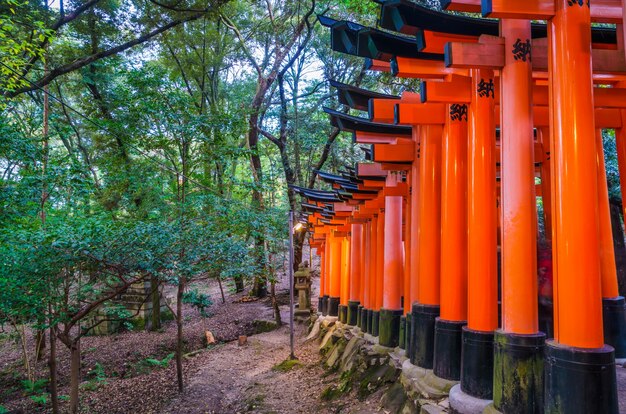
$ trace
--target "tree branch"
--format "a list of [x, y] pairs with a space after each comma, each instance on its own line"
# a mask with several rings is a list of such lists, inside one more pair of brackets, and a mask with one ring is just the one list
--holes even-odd
[[145, 42], [166, 31], [181, 24], [201, 18], [205, 12], [194, 14], [178, 20], [175, 20], [163, 26], [153, 30], [137, 38], [117, 46], [74, 61], [70, 63], [56, 68], [52, 70], [46, 75], [36, 82], [30, 82], [29, 86], [23, 87], [11, 92], [3, 91], [2, 95], [11, 98], [23, 93], [39, 89], [48, 84], [53, 80], [60, 76], [81, 68], [101, 59], [111, 56], [124, 51], [132, 47]]

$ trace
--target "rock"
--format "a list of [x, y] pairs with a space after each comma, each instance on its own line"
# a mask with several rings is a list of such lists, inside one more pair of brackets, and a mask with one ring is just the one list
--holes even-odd
[[325, 360], [324, 365], [326, 368], [331, 369], [336, 368], [342, 355], [346, 345], [346, 342], [342, 337], [339, 341], [338, 340], [328, 354], [328, 358]]
[[317, 337], [320, 335], [321, 328], [321, 324], [319, 320], [317, 320], [313, 325], [313, 326], [308, 336], [306, 337], [305, 342], [308, 342], [318, 338]]
[[364, 342], [365, 341], [357, 336], [353, 336], [348, 342], [341, 358], [340, 365], [340, 371], [345, 372], [353, 369], [360, 358], [359, 351]]
[[211, 345], [216, 343], [215, 337], [214, 336], [211, 331], [207, 330], [205, 332], [206, 345]]
[[238, 344], [239, 346], [243, 346], [247, 344], [247, 336], [243, 335], [241, 335], [240, 337], [239, 335]]
[[381, 405], [387, 410], [392, 413], [396, 413], [401, 412], [407, 401], [407, 397], [403, 387], [401, 383], [396, 382], [387, 389], [383, 396], [381, 400]]
[[431, 404], [427, 404], [422, 406], [421, 405], [420, 414], [441, 414], [446, 412], [440, 407], [436, 405]]
[[336, 338], [334, 338], [333, 334], [336, 330], [336, 326], [334, 325], [330, 327], [329, 327], [320, 344], [319, 348], [320, 352], [324, 353], [327, 352], [328, 348], [333, 345]]

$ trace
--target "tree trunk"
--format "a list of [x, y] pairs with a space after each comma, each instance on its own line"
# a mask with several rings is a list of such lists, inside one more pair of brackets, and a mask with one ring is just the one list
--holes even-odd
[[616, 264], [617, 270], [619, 294], [622, 296], [626, 296], [626, 247], [624, 238], [624, 234], [620, 218], [622, 209], [620, 204], [610, 203], [611, 220]]
[[236, 293], [239, 293], [244, 291], [244, 283], [243, 276], [239, 275], [240, 276], [235, 276], [234, 278]]
[[157, 278], [153, 276], [151, 276], [150, 284], [151, 292], [152, 309], [151, 318], [150, 331], [158, 331], [161, 327], [161, 316], [160, 312], [161, 308], [159, 286], [159, 282]]
[[71, 342], [70, 351], [70, 414], [77, 414], [79, 406], [79, 385], [81, 381], [81, 363], [80, 344], [80, 340], [76, 340]]
[[270, 287], [271, 291], [270, 290], [272, 306], [274, 311], [275, 319], [277, 326], [282, 326], [282, 321], [280, 313], [280, 310], [277, 302], [275, 290], [275, 282], [274, 278], [272, 278]]
[[59, 412], [58, 396], [57, 381], [57, 372], [56, 349], [56, 334], [55, 329], [52, 323], [52, 317], [50, 317], [49, 341], [50, 345], [49, 354], [48, 364], [49, 368], [50, 384], [50, 395], [52, 407], [53, 414], [58, 414]]
[[221, 278], [218, 273], [217, 279], [218, 283], [218, 284], [220, 291], [223, 303], [225, 303], [225, 296], [222, 283]]
[[36, 361], [40, 361], [43, 360], [45, 348], [46, 348], [45, 331], [45, 329], [37, 329], [36, 332], [35, 345], [35, 349]]
[[177, 338], [176, 359], [177, 375], [178, 389], [181, 394], [184, 390], [183, 373], [182, 359], [183, 351], [183, 327], [182, 304], [184, 289], [184, 279], [181, 277], [178, 287], [177, 294], [177, 313], [176, 317], [177, 329]]

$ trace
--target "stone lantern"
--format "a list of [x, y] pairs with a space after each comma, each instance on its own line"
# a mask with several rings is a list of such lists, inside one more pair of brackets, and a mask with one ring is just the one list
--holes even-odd
[[307, 321], [310, 319], [311, 311], [311, 304], [310, 300], [311, 294], [311, 276], [307, 261], [300, 264], [298, 271], [294, 275], [294, 287], [298, 294], [298, 302], [297, 309], [295, 312], [295, 319], [299, 321]]

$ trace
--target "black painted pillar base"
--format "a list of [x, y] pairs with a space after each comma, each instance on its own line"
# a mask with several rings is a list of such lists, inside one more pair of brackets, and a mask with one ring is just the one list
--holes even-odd
[[364, 308], [363, 306], [359, 304], [357, 308], [357, 317], [356, 326], [360, 328], [363, 322], [362, 321], [365, 315], [364, 314]]
[[361, 319], [359, 324], [359, 328], [360, 328], [362, 332], [367, 332], [369, 316], [369, 310], [368, 310], [363, 307], [362, 306], [361, 313]]
[[321, 306], [322, 311], [322, 315], [324, 316], [328, 315], [328, 311], [329, 297], [328, 295], [324, 295], [322, 298], [322, 308]]
[[357, 319], [358, 313], [357, 311], [359, 307], [359, 302], [357, 301], [350, 301], [348, 302], [347, 311], [347, 324], [351, 326], [353, 326], [357, 325]]
[[347, 321], [348, 307], [345, 305], [339, 305], [338, 308], [338, 318], [339, 322], [344, 323], [344, 324], [348, 322]]
[[379, 323], [380, 311], [373, 311], [372, 314], [372, 333], [371, 331], [372, 336], [377, 337], [379, 336]]
[[408, 358], [411, 352], [411, 340], [412, 320], [412, 316], [410, 312], [405, 315], [406, 322], [405, 327], [405, 354]]
[[323, 297], [321, 296], [319, 297], [318, 298], [318, 313], [324, 313], [322, 312], [323, 304]]
[[406, 335], [406, 318], [405, 316], [401, 316], [400, 320], [399, 335], [399, 343], [398, 345], [400, 349], [405, 349]]
[[[493, 393], [494, 407], [504, 413], [524, 412], [529, 414], [538, 413], [543, 413], [543, 375], [545, 334], [541, 332], [528, 335], [518, 335], [497, 330], [494, 336], [494, 364]], [[569, 392], [575, 393], [579, 391], [571, 388]]]
[[449, 321], [436, 318], [435, 329], [433, 371], [436, 376], [443, 379], [456, 381], [460, 380], [461, 374], [462, 331], [467, 322], [465, 321]]
[[570, 347], [548, 340], [545, 347], [545, 412], [575, 414], [594, 413], [618, 414], [618, 405], [614, 349], [608, 345], [598, 349], [587, 349]]
[[411, 363], [422, 368], [429, 369], [433, 368], [434, 351], [435, 319], [439, 316], [440, 308], [438, 305], [425, 305], [414, 303], [412, 307], [411, 353], [410, 358]]
[[340, 302], [340, 298], [338, 297], [329, 297], [328, 304], [328, 315], [331, 316], [338, 316], [339, 306]]
[[466, 325], [462, 330], [462, 353], [460, 386], [464, 393], [476, 398], [490, 400], [493, 398], [493, 372], [494, 350], [494, 332], [488, 332], [471, 330]]
[[369, 309], [368, 311], [367, 309], [367, 324], [366, 331], [368, 334], [372, 334], [373, 324], [373, 310]]
[[403, 311], [402, 309], [394, 310], [382, 309], [380, 310], [379, 329], [379, 344], [382, 346], [394, 348], [398, 346], [399, 342], [400, 325], [400, 321]]
[[619, 296], [619, 297], [607, 299], [603, 299], [603, 317], [604, 339], [605, 344], [609, 345], [614, 348], [615, 358], [626, 358], [626, 303], [624, 297]]

